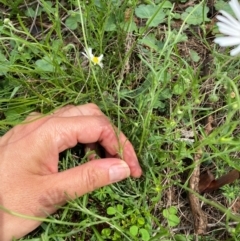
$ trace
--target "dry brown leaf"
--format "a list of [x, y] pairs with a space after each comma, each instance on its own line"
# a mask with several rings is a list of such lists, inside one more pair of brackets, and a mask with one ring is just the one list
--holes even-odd
[[200, 175], [199, 186], [198, 184], [199, 192], [200, 193], [201, 193], [205, 191], [211, 184], [215, 179], [213, 174], [208, 170], [206, 172]]
[[233, 170], [216, 180], [215, 179], [213, 175], [210, 171], [208, 171], [200, 176], [199, 185], [199, 192], [201, 193], [214, 191], [227, 184], [233, 183], [236, 180], [240, 178], [240, 172], [236, 170]]

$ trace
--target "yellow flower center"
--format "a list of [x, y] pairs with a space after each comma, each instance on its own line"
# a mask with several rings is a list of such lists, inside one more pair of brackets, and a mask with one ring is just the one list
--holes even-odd
[[98, 57], [93, 56], [92, 61], [94, 64], [98, 64], [99, 62], [99, 61]]

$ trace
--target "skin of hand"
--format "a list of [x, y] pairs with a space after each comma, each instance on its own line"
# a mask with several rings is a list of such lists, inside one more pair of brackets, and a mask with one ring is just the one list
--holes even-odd
[[[45, 217], [55, 212], [58, 206], [65, 204], [67, 201], [83, 195], [98, 188], [124, 179], [130, 176], [135, 177], [140, 177], [142, 172], [132, 145], [127, 139], [121, 131], [117, 134], [117, 130], [95, 104], [87, 104], [80, 106], [67, 106], [62, 108], [47, 116], [42, 116], [36, 112], [32, 114], [21, 124], [14, 127], [0, 138], [0, 151], [1, 155], [0, 164], [0, 240], [7, 241], [22, 237], [40, 225], [39, 221], [23, 218], [4, 211], [2, 207], [17, 213], [34, 217]], [[96, 160], [92, 159], [88, 162], [76, 167], [60, 172], [58, 170], [59, 153], [69, 148], [73, 147], [78, 143], [82, 143], [92, 148], [94, 147], [94, 143], [99, 143], [104, 149], [106, 153], [106, 158]], [[118, 155], [120, 148], [122, 151], [122, 160]]]

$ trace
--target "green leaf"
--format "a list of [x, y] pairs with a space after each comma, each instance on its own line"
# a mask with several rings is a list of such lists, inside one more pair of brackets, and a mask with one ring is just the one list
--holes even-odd
[[119, 233], [116, 231], [115, 231], [111, 240], [115, 240], [113, 241], [117, 240], [116, 241], [120, 240], [121, 236], [120, 233]]
[[203, 6], [203, 4], [199, 3], [201, 4], [198, 4], [193, 7], [188, 7], [185, 11], [185, 12], [181, 14], [181, 18], [182, 20], [186, 20], [186, 23], [190, 25], [199, 25], [207, 21], [211, 21], [210, 20], [207, 16], [208, 12], [209, 12], [209, 8], [207, 6]]
[[[141, 4], [135, 9], [135, 13], [137, 17], [145, 19], [148, 19], [147, 24], [149, 24], [150, 27], [155, 27], [159, 24], [163, 22], [165, 22], [164, 21], [166, 14], [161, 8], [159, 11], [158, 10], [158, 7], [160, 6], [149, 5]], [[155, 17], [154, 15], [155, 15], [156, 11], [158, 11]], [[154, 16], [154, 18], [154, 19], [151, 18]]]
[[181, 14], [177, 13], [173, 13], [173, 18], [176, 19], [181, 19]]
[[164, 0], [156, 0], [155, 3], [159, 3], [163, 5], [162, 6], [162, 8], [166, 8], [171, 9], [173, 5], [170, 1], [166, 1], [162, 4], [162, 1]]
[[190, 49], [190, 55], [191, 59], [195, 62], [198, 62], [200, 59], [200, 57], [196, 51]]
[[80, 21], [80, 15], [77, 13], [73, 13], [66, 19], [65, 23], [68, 28], [72, 30], [73, 30], [77, 29], [78, 25], [78, 24]]
[[161, 101], [156, 99], [156, 100], [153, 104], [153, 108], [156, 109], [164, 109], [166, 107], [165, 103]]
[[108, 215], [112, 215], [116, 214], [116, 209], [112, 207], [108, 207], [107, 209], [107, 213]]
[[210, 94], [209, 96], [209, 100], [212, 102], [217, 102], [219, 100], [219, 96], [215, 94]]
[[178, 234], [174, 236], [175, 240], [178, 241], [189, 241], [189, 239], [184, 235], [183, 235]]
[[158, 48], [156, 44], [155, 43], [156, 39], [155, 36], [149, 35], [146, 36], [142, 39], [138, 41], [143, 45], [145, 45], [156, 51], [158, 50]]
[[143, 226], [145, 223], [145, 221], [143, 217], [141, 217], [137, 219], [138, 224], [141, 226]]
[[102, 5], [101, 0], [94, 0], [94, 3], [96, 7], [101, 8], [102, 8]]
[[52, 62], [49, 57], [46, 56], [44, 57], [43, 58], [36, 61], [35, 63], [37, 67], [38, 70], [48, 72], [54, 72], [55, 67], [54, 66], [52, 63]]
[[163, 216], [167, 219], [168, 223], [168, 225], [172, 227], [176, 226], [180, 223], [180, 219], [179, 219], [177, 215], [176, 217], [177, 212], [177, 208], [175, 207], [171, 207], [167, 209], [164, 209], [163, 212]]
[[154, 14], [156, 10], [156, 7], [152, 5], [148, 5], [143, 4], [139, 5], [135, 10], [135, 13], [137, 17], [142, 18], [151, 18]]
[[52, 14], [56, 13], [56, 8], [52, 7], [53, 5], [54, 4], [50, 1], [45, 1], [41, 4], [43, 4], [43, 11], [45, 11], [47, 13], [51, 13]]
[[167, 218], [169, 226], [173, 227], [178, 225], [180, 223], [180, 219], [175, 215], [170, 215], [168, 219]]
[[0, 62], [4, 62], [7, 61], [7, 60], [4, 54], [0, 51]]
[[163, 215], [166, 219], [167, 217], [168, 219], [169, 213], [168, 209], [164, 209], [163, 211]]
[[118, 212], [123, 213], [123, 205], [117, 204], [117, 208]]
[[122, 22], [120, 25], [120, 26], [124, 31], [131, 32], [136, 31], [136, 33], [138, 29], [136, 23], [133, 21], [129, 22]]
[[174, 85], [173, 89], [173, 93], [177, 95], [181, 95], [184, 91], [185, 89], [183, 83], [182, 84], [178, 84], [178, 83]]
[[218, 11], [223, 10], [227, 12], [231, 15], [234, 15], [234, 13], [229, 4], [229, 3], [222, 0], [218, 0], [214, 5], [215, 9]]
[[149, 24], [150, 27], [155, 27], [159, 25], [159, 24], [164, 22], [165, 20], [166, 14], [161, 10], [156, 14], [158, 15], [154, 16], [154, 19], [150, 19], [147, 21], [147, 25]]
[[28, 7], [26, 11], [25, 10], [25, 15], [29, 17], [33, 17], [31, 18], [35, 17], [36, 13], [35, 9], [34, 11], [32, 7]]
[[162, 100], [168, 99], [172, 97], [172, 91], [168, 88], [164, 89], [162, 90], [164, 91], [161, 91], [159, 99]]
[[23, 113], [30, 113], [28, 112], [33, 111], [33, 108], [28, 107], [23, 105], [23, 106], [16, 108], [12, 109], [9, 109], [4, 112], [4, 114], [6, 118], [6, 120], [11, 121], [17, 121], [21, 118]]
[[112, 15], [110, 15], [106, 21], [105, 23], [104, 30], [107, 31], [114, 31], [116, 30], [115, 17]]
[[177, 214], [177, 208], [173, 206], [169, 207], [168, 211], [170, 215], [171, 214]]
[[15, 87], [14, 88], [10, 96], [10, 99], [13, 98], [21, 87], [21, 85]]
[[145, 38], [140, 39], [139, 42], [140, 44], [145, 45], [157, 52], [161, 50], [163, 48], [164, 44], [163, 42], [156, 40], [156, 38], [155, 34], [149, 34], [145, 36], [143, 37]]
[[132, 225], [134, 226], [131, 226], [129, 230], [130, 232], [133, 236], [137, 236], [138, 232], [138, 228], [139, 229], [136, 225]]
[[142, 240], [144, 241], [148, 241], [150, 238], [150, 236], [147, 230], [143, 228], [142, 227], [139, 231], [139, 232], [141, 235]]
[[109, 228], [106, 228], [102, 229], [101, 233], [104, 237], [108, 238], [111, 234], [111, 229]]
[[0, 76], [4, 75], [8, 72], [10, 64], [7, 60], [5, 56], [1, 53], [1, 50], [0, 53]]

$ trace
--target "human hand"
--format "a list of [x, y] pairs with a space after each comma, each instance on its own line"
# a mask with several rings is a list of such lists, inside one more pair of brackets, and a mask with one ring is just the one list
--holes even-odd
[[[24, 123], [16, 126], [6, 133], [0, 140], [0, 151], [1, 155], [0, 164], [0, 205], [9, 210], [25, 215], [36, 217], [44, 217], [56, 211], [56, 206], [63, 205], [69, 198], [73, 199], [103, 186], [122, 180], [130, 175], [134, 177], [140, 177], [141, 171], [135, 152], [131, 144], [122, 133], [116, 136], [116, 130], [107, 118], [95, 104], [87, 104], [80, 106], [67, 106], [57, 110], [54, 114], [42, 117], [40, 114], [35, 113], [26, 118]], [[58, 172], [58, 163], [59, 153], [76, 145], [78, 143], [88, 144], [93, 147], [95, 143], [99, 143], [105, 150], [107, 158], [90, 161], [79, 166], [62, 172]], [[40, 222], [34, 220], [21, 218], [10, 214], [4, 211], [0, 208], [0, 240], [6, 241], [10, 240], [14, 237], [19, 238], [25, 235], [40, 225]], [[121, 148], [124, 161], [119, 158], [118, 154]]]

